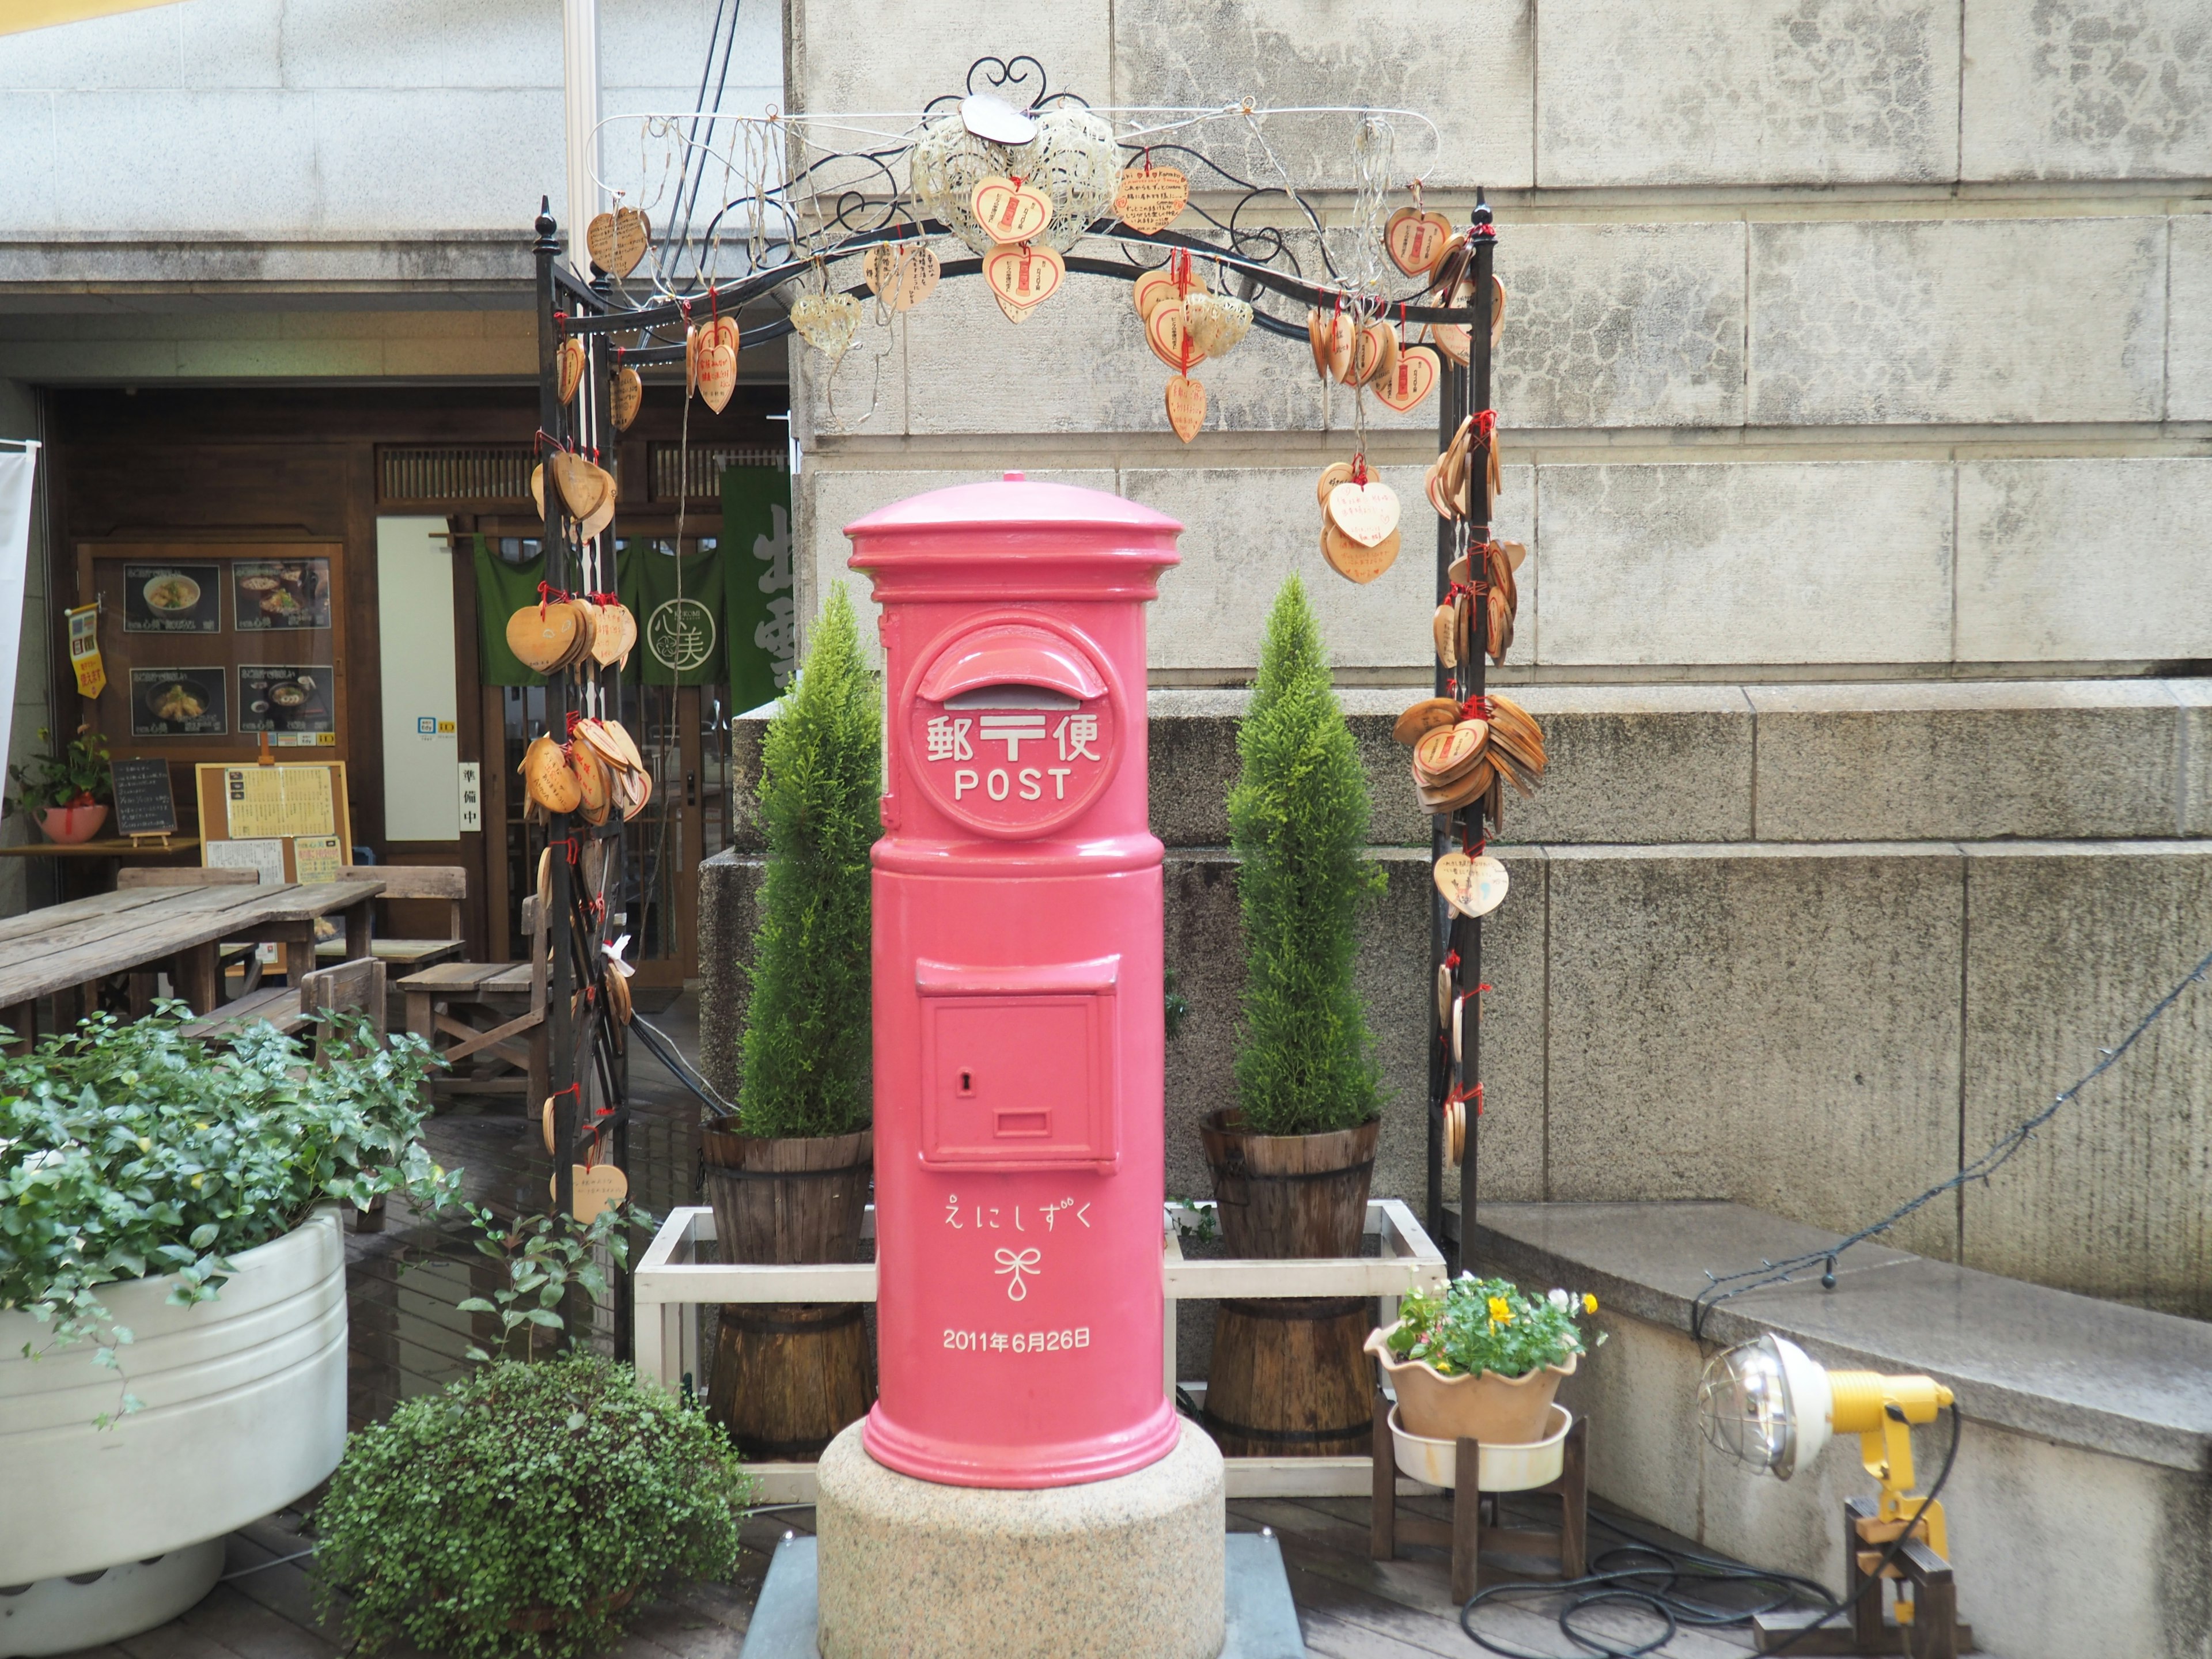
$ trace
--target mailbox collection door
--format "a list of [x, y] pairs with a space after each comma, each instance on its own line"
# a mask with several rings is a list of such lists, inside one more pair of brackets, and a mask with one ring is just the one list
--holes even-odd
[[889, 705], [885, 836], [874, 849], [874, 1019], [880, 1396], [863, 1430], [867, 1449], [888, 1468], [950, 1484], [1030, 1488], [1097, 1480], [1139, 1469], [1172, 1449], [1180, 1431], [1161, 1383], [1162, 851], [1146, 814], [1144, 614], [1180, 526], [1117, 497], [1010, 477], [910, 499], [847, 527], [881, 600]]

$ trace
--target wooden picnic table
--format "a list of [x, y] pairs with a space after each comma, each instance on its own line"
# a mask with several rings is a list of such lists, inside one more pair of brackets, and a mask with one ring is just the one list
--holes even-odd
[[370, 954], [372, 908], [385, 884], [380, 878], [351, 878], [331, 883], [135, 888], [66, 902], [0, 921], [0, 1018], [21, 1042], [35, 1034], [37, 999], [91, 986], [111, 974], [167, 967], [175, 993], [199, 1015], [210, 1014], [222, 1000], [217, 947], [225, 943], [279, 943], [300, 947], [312, 962], [316, 919], [343, 912], [349, 960]]

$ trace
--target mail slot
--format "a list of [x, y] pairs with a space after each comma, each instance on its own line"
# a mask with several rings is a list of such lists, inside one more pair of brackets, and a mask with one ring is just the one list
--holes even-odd
[[1099, 1480], [1142, 1468], [1176, 1447], [1179, 1426], [1161, 1384], [1160, 1209], [1163, 1195], [1162, 848], [1147, 824], [1145, 608], [1175, 554], [1176, 522], [1112, 495], [1008, 477], [911, 497], [848, 526], [854, 568], [870, 574], [881, 613], [888, 707], [884, 837], [873, 848], [874, 1061], [879, 1397], [863, 1429], [865, 1448], [881, 1464], [921, 1479], [970, 1486], [1031, 1488]]

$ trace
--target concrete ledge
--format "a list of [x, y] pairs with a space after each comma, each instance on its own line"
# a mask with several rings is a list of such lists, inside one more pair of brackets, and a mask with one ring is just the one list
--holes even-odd
[[[1954, 1388], [1965, 1417], [2060, 1443], [2197, 1474], [2212, 1474], [2212, 1324], [2099, 1300], [1908, 1254], [1869, 1241], [1838, 1262], [1836, 1290], [1823, 1291], [1817, 1277], [1737, 1297], [1714, 1308], [1703, 1326], [1710, 1341], [1730, 1345], [1771, 1329], [1819, 1351], [1833, 1364], [1930, 1373]], [[1708, 1279], [1828, 1248], [1843, 1237], [1729, 1202], [1501, 1204], [1477, 1209], [1471, 1260], [1541, 1285], [1575, 1284], [1624, 1314], [1689, 1333], [1692, 1302]]]
[[[1714, 1316], [1705, 1345], [1687, 1334], [1687, 1305], [1705, 1278], [1833, 1241], [1830, 1235], [1728, 1204], [1486, 1206], [1475, 1216], [1474, 1263], [1538, 1285], [1595, 1289], [1608, 1341], [1562, 1390], [1562, 1400], [1589, 1422], [1592, 1492], [1735, 1557], [1845, 1585], [1840, 1502], [1872, 1490], [1851, 1443], [1833, 1446], [1787, 1483], [1746, 1468], [1705, 1442], [1694, 1420], [1696, 1382], [1714, 1343], [1778, 1329], [1828, 1364], [1932, 1372], [1957, 1391], [1963, 1423], [1955, 1466], [1942, 1493], [1962, 1612], [1985, 1651], [2013, 1659], [2072, 1659], [2121, 1653], [2145, 1659], [2203, 1659], [2212, 1620], [2212, 1491], [2203, 1462], [2212, 1431], [2212, 1331], [2201, 1324], [2114, 1306], [1869, 1246], [1844, 1258], [1832, 1293], [1810, 1281], [1738, 1298]], [[1940, 1468], [1948, 1433], [1938, 1427], [1916, 1437], [1922, 1491]], [[2085, 1544], [2095, 1551], [2094, 1586], [2084, 1595], [2080, 1567]]]
[[[1651, 845], [1679, 843], [2190, 837], [2212, 832], [2212, 682], [2165, 678], [1964, 683], [1831, 683], [1796, 685], [1528, 685], [1510, 691], [1544, 726], [1551, 766], [1534, 800], [1509, 800], [1504, 838], [1516, 843]], [[1226, 794], [1237, 772], [1237, 726], [1250, 701], [1249, 690], [1155, 689], [1149, 693], [1152, 828], [1170, 848], [1217, 848], [1227, 842]], [[1370, 838], [1379, 846], [1426, 847], [1431, 829], [1407, 781], [1407, 751], [1389, 738], [1395, 717], [1423, 692], [1411, 686], [1340, 690], [1375, 803]], [[763, 720], [746, 717], [732, 724], [735, 844], [750, 850], [760, 845], [751, 799]], [[2087, 756], [2097, 757], [2091, 784], [2070, 787]]]

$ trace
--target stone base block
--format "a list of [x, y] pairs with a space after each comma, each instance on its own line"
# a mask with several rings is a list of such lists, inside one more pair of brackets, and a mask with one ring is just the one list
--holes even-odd
[[866, 1453], [858, 1423], [835, 1439], [818, 1464], [818, 1649], [823, 1659], [929, 1659], [989, 1654], [1006, 1659], [1095, 1654], [1125, 1659], [1216, 1659], [1224, 1643], [1224, 1501], [1221, 1457], [1205, 1433], [1186, 1420], [1177, 1448], [1149, 1468], [1112, 1480], [1066, 1487], [1014, 1492], [938, 1485], [887, 1470]]

